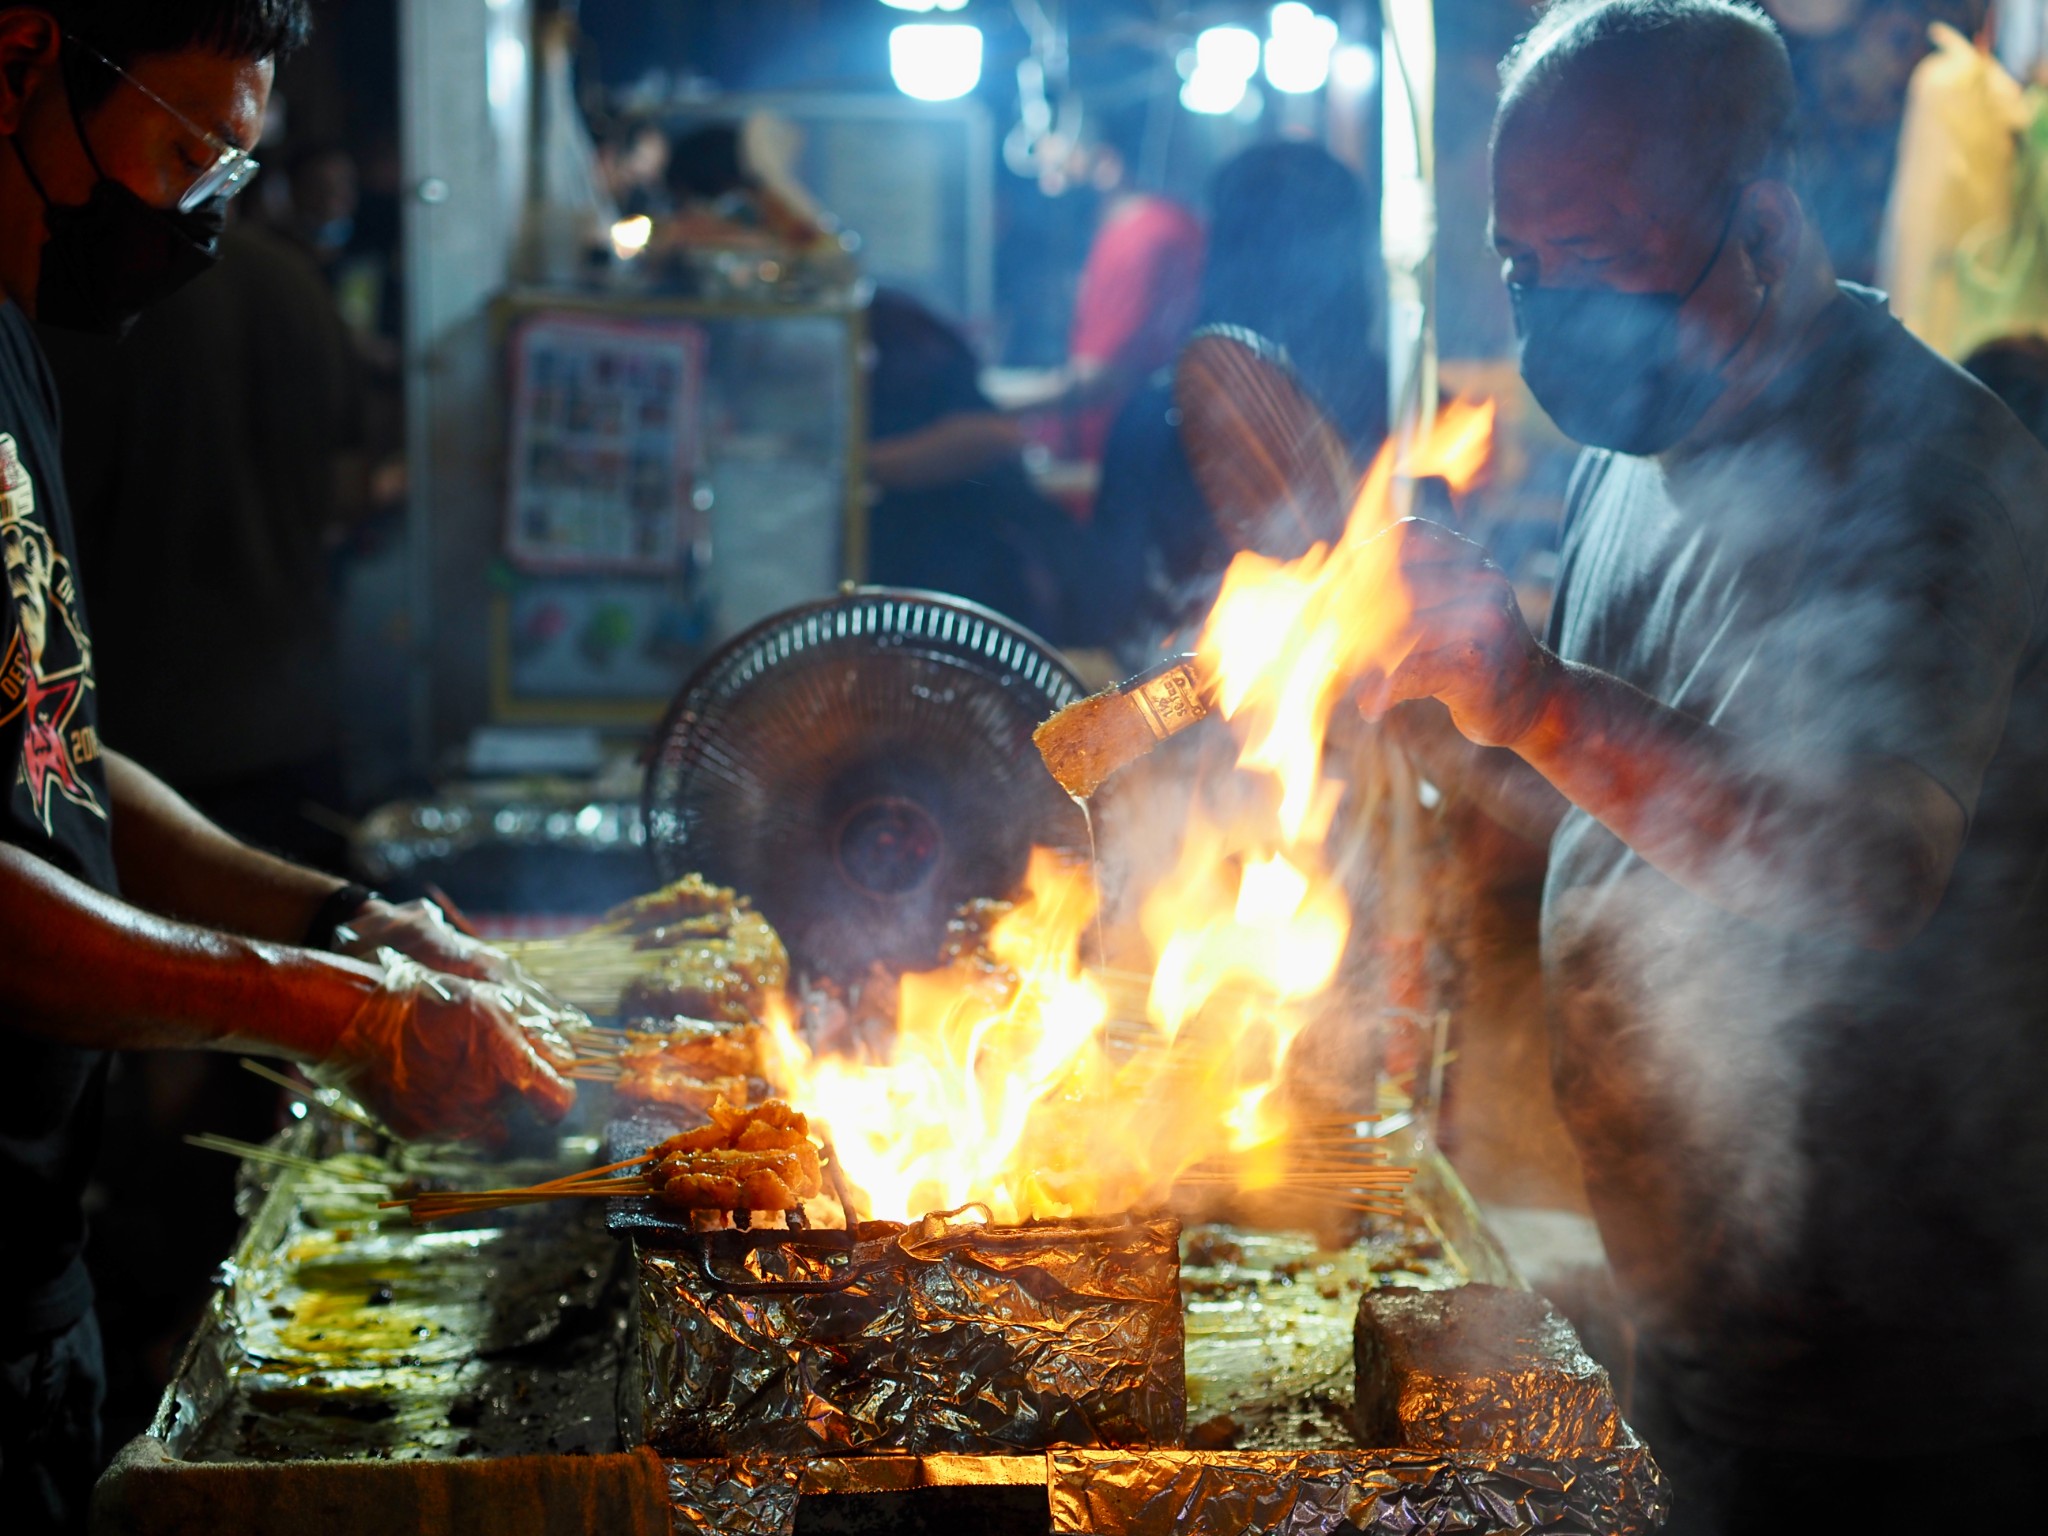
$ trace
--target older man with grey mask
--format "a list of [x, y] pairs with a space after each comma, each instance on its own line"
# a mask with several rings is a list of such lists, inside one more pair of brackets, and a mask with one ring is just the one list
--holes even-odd
[[[1961, 1478], [1986, 1514], [2022, 1491], [2048, 1424], [2048, 543], [2048, 457], [1990, 395], [1907, 336], [1872, 292], [1838, 282], [1794, 183], [1792, 75], [1772, 23], [1733, 0], [1568, 0], [1547, 10], [1506, 62], [1494, 141], [1493, 235], [1514, 305], [1524, 380], [1560, 427], [1587, 446], [1568, 495], [1560, 585], [1546, 638], [1530, 635], [1505, 580], [1475, 547], [1425, 522], [1393, 531], [1416, 609], [1410, 655], [1371, 699], [1436, 777], [1550, 847], [1542, 933], [1558, 1094], [1639, 1345], [1636, 1412], [1675, 1478], [1681, 1531], [1874, 1530]], [[1918, 1488], [1907, 1457], [1940, 1443], [1963, 1460]]]

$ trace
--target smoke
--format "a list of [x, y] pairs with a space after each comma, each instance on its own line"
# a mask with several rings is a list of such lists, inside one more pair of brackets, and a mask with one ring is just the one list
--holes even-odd
[[[1882, 1338], [1916, 1350], [1938, 1336], [1956, 1360], [1983, 1346], [1953, 1342], [1989, 1325], [2041, 1345], [2040, 1242], [2000, 1227], [2039, 1229], [2043, 1200], [2041, 861], [2048, 848], [2048, 679], [2040, 662], [2044, 531], [2036, 508], [2048, 463], [1981, 397], [1908, 345], [1874, 309], [1845, 317], [1835, 342], [1743, 419], [1736, 441], [1657, 463], [1615, 459], [1596, 466], [1569, 529], [1557, 638], [1565, 655], [1632, 682], [1677, 713], [1642, 712], [1643, 734], [1582, 744], [1613, 759], [1623, 789], [1567, 816], [1552, 845], [1542, 934], [1559, 1092], [1616, 1274], [1641, 1323], [1699, 1395], [1715, 1391], [1800, 1413], [1815, 1400], [1840, 1421], [1863, 1412], [1844, 1388]], [[1985, 1320], [1929, 1317], [1926, 1275], [1955, 1276], [1960, 1251], [1987, 1267], [1954, 1281]], [[1743, 814], [1699, 819], [1706, 783]], [[1927, 851], [1962, 836], [1952, 870]]]
[[[1597, 766], [1551, 843], [1542, 936], [1557, 1091], [1617, 1275], [1637, 1321], [1689, 1384], [1796, 1416], [1818, 1401], [1838, 1414], [1879, 1338], [2019, 1379], [1982, 1340], [2004, 1328], [2027, 1372], [2048, 1366], [2048, 1243], [2030, 1236], [2048, 1215], [2048, 1028], [2048, 799], [2048, 526], [2038, 509], [2048, 461], [1994, 405], [1859, 304], [1814, 355], [1747, 410], [1720, 441], [1667, 460], [1595, 459], [1581, 476], [1553, 639], [1562, 653], [1642, 691], [1566, 749]], [[1365, 1046], [1319, 1058], [1313, 1031], [1296, 1048], [1316, 1081], [1375, 1072], [1369, 1023], [1388, 995], [1373, 944], [1423, 911], [1441, 875], [1414, 792], [1371, 741], [1332, 744], [1325, 770], [1348, 785], [1328, 852], [1352, 900], [1356, 929], [1330, 1008]], [[1234, 739], [1214, 721], [1112, 780], [1097, 811], [1113, 925], [1170, 871], [1192, 807], [1226, 818], [1243, 810]], [[1964, 1305], [1929, 1320], [1925, 1277], [1938, 1273]]]

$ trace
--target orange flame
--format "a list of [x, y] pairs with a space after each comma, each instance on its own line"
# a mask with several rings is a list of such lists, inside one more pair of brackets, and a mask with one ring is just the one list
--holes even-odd
[[1475, 483], [1489, 462], [1496, 417], [1496, 403], [1490, 400], [1479, 402], [1454, 401], [1445, 406], [1427, 437], [1404, 467], [1409, 478], [1442, 477], [1454, 492], [1463, 493]]
[[[1140, 925], [1154, 964], [1140, 1004], [1081, 966], [1081, 947], [1099, 900], [1089, 875], [1043, 849], [1034, 852], [1023, 898], [991, 928], [993, 967], [971, 954], [938, 971], [902, 978], [897, 1033], [883, 1061], [813, 1056], [782, 1011], [770, 1019], [772, 1082], [826, 1129], [866, 1216], [902, 1219], [982, 1201], [998, 1221], [1110, 1211], [1159, 1200], [1188, 1169], [1224, 1150], [1240, 1153], [1241, 1188], [1279, 1179], [1287, 1117], [1275, 1091], [1308, 1003], [1335, 980], [1351, 931], [1351, 911], [1322, 851], [1343, 787], [1324, 775], [1324, 741], [1333, 710], [1353, 680], [1402, 659], [1409, 608], [1386, 528], [1396, 488], [1393, 452], [1383, 450], [1367, 473], [1342, 537], [1289, 563], [1240, 554], [1229, 570], [1199, 643], [1226, 717], [1241, 739], [1239, 767], [1277, 787], [1262, 810], [1191, 819], [1174, 871], [1142, 901]], [[1484, 467], [1494, 415], [1491, 404], [1448, 407], [1403, 472], [1443, 475], [1462, 488]]]
[[[1025, 897], [994, 925], [988, 946], [995, 968], [970, 955], [938, 971], [904, 976], [896, 1035], [884, 1061], [812, 1056], [782, 1008], [769, 1017], [771, 1082], [824, 1126], [867, 1215], [900, 1219], [980, 1201], [1001, 1221], [1114, 1210], [1160, 1201], [1184, 1170], [1219, 1151], [1270, 1141], [1280, 1127], [1266, 1106], [1297, 1024], [1244, 994], [1207, 1008], [1226, 984], [1261, 972], [1256, 947], [1306, 895], [1283, 873], [1267, 871], [1236, 901], [1246, 920], [1216, 914], [1217, 933], [1241, 958], [1201, 976], [1190, 990], [1204, 993], [1175, 1023], [1201, 1023], [1171, 1034], [1134, 1025], [1115, 1033], [1105, 982], [1081, 969], [1079, 945], [1094, 916], [1096, 896], [1088, 873], [1043, 849], [1034, 852]], [[1309, 960], [1328, 970], [1341, 946], [1343, 913], [1323, 909], [1323, 921], [1338, 926]]]
[[[1390, 443], [1373, 459], [1342, 535], [1334, 546], [1317, 545], [1298, 560], [1283, 563], [1251, 553], [1237, 555], [1228, 570], [1199, 642], [1199, 652], [1217, 685], [1219, 707], [1245, 740], [1239, 766], [1272, 775], [1281, 786], [1280, 827], [1288, 844], [1321, 843], [1335, 800], [1321, 773], [1323, 745], [1333, 709], [1346, 687], [1371, 671], [1390, 671], [1406, 656], [1409, 609], [1392, 540], [1381, 537], [1392, 520], [1395, 451]], [[1490, 445], [1494, 405], [1451, 403], [1404, 468], [1410, 478], [1439, 474], [1461, 491], [1482, 471]]]

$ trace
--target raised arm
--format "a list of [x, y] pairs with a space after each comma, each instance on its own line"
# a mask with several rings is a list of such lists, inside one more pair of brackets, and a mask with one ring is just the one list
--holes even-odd
[[1449, 797], [1468, 799], [1503, 828], [1536, 845], [1547, 845], [1569, 805], [1562, 794], [1527, 762], [1508, 749], [1477, 746], [1460, 733], [1445, 706], [1433, 697], [1400, 703], [1388, 711], [1384, 725], [1431, 781]]
[[1521, 618], [1509, 583], [1476, 546], [1440, 527], [1411, 520], [1385, 535], [1402, 541], [1401, 562], [1415, 607], [1415, 648], [1386, 683], [1380, 702], [1439, 697], [1461, 733], [1478, 746], [1509, 750], [1671, 879], [1732, 913], [1829, 935], [1872, 950], [1896, 947], [1918, 932], [1939, 903], [1963, 840], [1967, 816], [1954, 796], [1919, 766], [1891, 756], [1806, 757], [1792, 773], [1783, 751], [1759, 752], [1730, 734], [1665, 706], [1608, 674], [1562, 661], [1538, 645]]

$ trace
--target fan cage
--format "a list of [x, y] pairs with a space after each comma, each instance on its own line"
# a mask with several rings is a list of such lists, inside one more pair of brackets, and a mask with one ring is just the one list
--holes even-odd
[[982, 606], [944, 594], [901, 589], [861, 588], [772, 616], [739, 635], [703, 663], [679, 691], [658, 732], [645, 781], [642, 808], [649, 849], [664, 882], [689, 873], [689, 818], [676, 807], [685, 779], [700, 757], [702, 745], [725, 707], [769, 675], [824, 648], [869, 640], [879, 647], [901, 647], [971, 664], [1015, 698], [1026, 729], [1084, 695], [1083, 684], [1053, 647], [1023, 627]]

